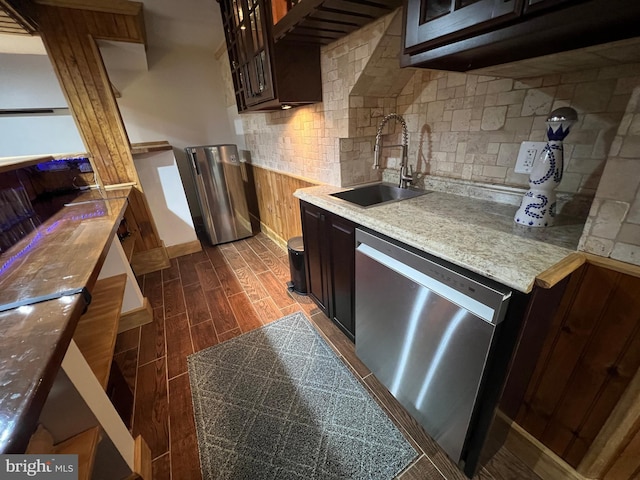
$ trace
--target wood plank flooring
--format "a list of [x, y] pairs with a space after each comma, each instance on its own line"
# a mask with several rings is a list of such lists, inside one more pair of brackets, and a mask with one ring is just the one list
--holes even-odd
[[[139, 279], [143, 291], [153, 307], [153, 322], [121, 334], [117, 338], [115, 358], [134, 394], [133, 434], [143, 434], [152, 452], [154, 480], [199, 480], [201, 476], [186, 359], [192, 353], [227, 340], [297, 311], [303, 311], [336, 352], [377, 401], [420, 454], [419, 458], [399, 476], [399, 480], [462, 480], [466, 478], [420, 427], [356, 357], [354, 346], [308, 297], [287, 292], [286, 283], [290, 278], [287, 252], [262, 234], [251, 238], [215, 247], [205, 246], [202, 252], [173, 259], [170, 268], [145, 275]], [[502, 449], [475, 478], [483, 480], [540, 480], [506, 449]]]

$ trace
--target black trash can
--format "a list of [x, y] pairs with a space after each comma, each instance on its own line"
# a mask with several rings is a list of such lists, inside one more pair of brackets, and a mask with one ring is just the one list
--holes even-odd
[[287, 285], [289, 290], [299, 294], [306, 295], [307, 293], [304, 252], [303, 237], [299, 236], [297, 237], [293, 237], [287, 241], [291, 279], [291, 280]]

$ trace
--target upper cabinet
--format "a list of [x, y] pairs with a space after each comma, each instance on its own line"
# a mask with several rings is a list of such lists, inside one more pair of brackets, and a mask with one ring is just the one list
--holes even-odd
[[283, 42], [273, 43], [271, 5], [268, 0], [221, 0], [220, 4], [238, 112], [257, 110], [276, 110], [297, 105], [319, 102], [322, 98], [320, 68], [320, 55], [318, 46]]
[[417, 52], [426, 48], [442, 45], [458, 39], [473, 35], [518, 17], [521, 13], [524, 0], [430, 0], [416, 1], [410, 0], [407, 5], [405, 47], [406, 53]]
[[298, 42], [311, 43], [324, 45], [334, 41], [360, 28], [378, 18], [392, 12], [403, 4], [401, 0], [272, 0], [274, 25], [273, 32], [275, 40], [285, 39], [294, 40]]
[[322, 98], [320, 59], [320, 46], [328, 44], [393, 11], [401, 5], [402, 0], [219, 0], [224, 27], [238, 111], [276, 110], [304, 104], [320, 102]]
[[630, 2], [626, 0], [405, 0], [404, 25], [405, 36], [402, 66], [415, 66], [446, 70], [465, 71], [632, 37], [638, 36], [637, 24], [640, 19], [640, 2]]

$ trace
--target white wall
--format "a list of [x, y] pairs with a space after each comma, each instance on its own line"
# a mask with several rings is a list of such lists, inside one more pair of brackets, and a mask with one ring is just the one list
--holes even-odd
[[241, 145], [244, 141], [234, 133], [232, 121], [228, 117], [219, 62], [215, 61], [215, 53], [224, 39], [218, 4], [214, 1], [188, 0], [177, 2], [170, 0], [144, 0], [144, 14], [148, 40], [147, 57], [148, 71], [135, 71], [113, 68], [107, 63], [107, 69], [111, 80], [121, 94], [118, 103], [131, 142], [167, 140], [173, 147], [191, 211], [195, 216], [200, 214], [194, 187], [186, 157], [183, 150], [186, 146], [207, 144], [234, 143]]
[[47, 55], [23, 55], [0, 53], [0, 110], [32, 109], [37, 108], [64, 109], [64, 114], [46, 115], [4, 115], [0, 116], [0, 157], [40, 154], [84, 152], [86, 149], [80, 137], [72, 117], [67, 109], [67, 104]]
[[173, 152], [169, 151], [156, 152], [143, 154], [134, 156], [134, 162], [160, 237], [166, 247], [197, 241], [197, 237], [185, 195], [182, 186]]

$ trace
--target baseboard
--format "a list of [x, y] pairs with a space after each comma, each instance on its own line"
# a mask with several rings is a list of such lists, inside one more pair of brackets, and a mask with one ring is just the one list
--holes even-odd
[[287, 249], [287, 240], [283, 239], [278, 235], [270, 228], [262, 222], [260, 224], [261, 230], [264, 234], [281, 247], [285, 250]]
[[151, 322], [153, 321], [153, 310], [146, 296], [144, 297], [142, 306], [121, 314], [118, 329], [118, 334], [126, 331]]
[[504, 446], [519, 459], [544, 480], [587, 480], [583, 476], [547, 447], [500, 411], [498, 411], [496, 417], [496, 422], [504, 422], [509, 429], [509, 432]]
[[153, 249], [133, 253], [131, 263], [131, 267], [136, 275], [141, 275], [160, 270], [165, 268], [169, 268], [171, 264], [165, 247], [161, 246]]
[[169, 258], [174, 258], [189, 254], [196, 253], [202, 250], [201, 244], [199, 240], [194, 240], [194, 241], [173, 245], [165, 247]]

